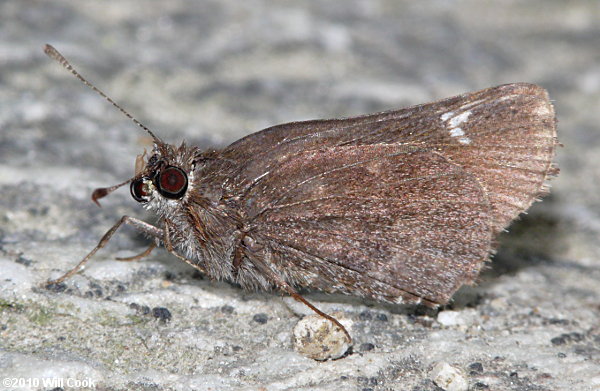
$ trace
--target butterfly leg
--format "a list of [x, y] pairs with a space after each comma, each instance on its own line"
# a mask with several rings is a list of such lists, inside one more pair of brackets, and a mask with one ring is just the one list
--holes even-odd
[[318, 315], [330, 321], [343, 331], [347, 339], [348, 343], [352, 343], [352, 338], [346, 328], [336, 319], [320, 310], [304, 298], [278, 274], [273, 271], [269, 265], [271, 262], [272, 254], [269, 248], [259, 248], [252, 238], [250, 236], [246, 236], [243, 241], [243, 242], [250, 251], [248, 252], [255, 254], [259, 252], [265, 257], [258, 257], [254, 255], [248, 256], [250, 254], [246, 254], [246, 258], [262, 273], [279, 289], [288, 294], [297, 301], [303, 303]]
[[151, 243], [147, 249], [141, 253], [133, 256], [125, 257], [117, 257], [116, 259], [120, 261], [126, 261], [126, 262], [139, 260], [149, 255], [157, 246], [156, 242], [151, 242]]
[[82, 269], [83, 267], [95, 253], [106, 245], [113, 235], [121, 225], [125, 224], [133, 226], [136, 230], [161, 240], [164, 234], [163, 230], [139, 219], [127, 216], [124, 216], [108, 230], [93, 250], [88, 253], [75, 267], [62, 276], [55, 280], [48, 281], [46, 285], [58, 284], [71, 277]]

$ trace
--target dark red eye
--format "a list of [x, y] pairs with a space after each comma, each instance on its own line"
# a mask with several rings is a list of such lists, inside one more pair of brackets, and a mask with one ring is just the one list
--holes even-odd
[[148, 200], [144, 197], [148, 197], [149, 195], [145, 190], [144, 180], [147, 180], [147, 178], [141, 178], [137, 180], [132, 182], [130, 186], [130, 191], [132, 196], [136, 201], [141, 202], [145, 202]]
[[166, 198], [177, 199], [182, 198], [187, 189], [188, 184], [187, 177], [184, 171], [177, 167], [169, 166], [160, 171], [157, 182], [158, 191]]

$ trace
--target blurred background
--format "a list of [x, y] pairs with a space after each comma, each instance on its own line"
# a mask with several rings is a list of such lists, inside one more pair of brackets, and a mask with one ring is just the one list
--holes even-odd
[[[459, 367], [473, 389], [592, 389], [600, 386], [600, 269], [598, 237], [600, 230], [600, 169], [600, 2], [591, 1], [510, 1], [498, 6], [476, 0], [423, 2], [382, 0], [248, 1], [47, 1], [3, 0], [0, 9], [0, 376], [40, 377], [39, 367], [49, 376], [92, 378], [108, 389], [308, 389], [437, 389], [430, 369], [440, 360]], [[356, 115], [417, 104], [499, 84], [524, 81], [545, 86], [554, 102], [562, 147], [557, 154], [561, 175], [552, 182], [552, 194], [512, 227], [480, 286], [459, 297], [451, 310], [459, 321], [445, 323], [425, 315], [350, 299], [309, 294], [325, 310], [343, 309], [354, 322], [355, 353], [344, 359], [320, 364], [293, 353], [289, 336], [299, 310], [275, 294], [246, 293], [232, 286], [206, 281], [158, 250], [148, 261], [124, 264], [114, 261], [114, 255], [128, 255], [144, 248], [145, 240], [124, 229], [85, 271], [71, 282], [65, 292], [48, 292], [39, 285], [73, 266], [120, 216], [127, 214], [150, 220], [124, 188], [104, 200], [100, 210], [88, 200], [93, 188], [112, 185], [132, 176], [135, 156], [151, 143], [136, 126], [42, 53], [44, 43], [53, 44], [86, 77], [167, 142], [178, 144], [183, 140], [208, 148], [223, 146], [267, 126], [290, 121]], [[168, 307], [174, 318], [163, 325], [142, 308]]]

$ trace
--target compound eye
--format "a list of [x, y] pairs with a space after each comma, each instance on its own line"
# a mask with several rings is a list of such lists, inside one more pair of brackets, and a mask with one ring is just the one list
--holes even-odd
[[177, 167], [173, 166], [168, 166], [161, 170], [158, 176], [156, 185], [160, 194], [167, 198], [174, 199], [182, 198], [187, 189], [188, 183], [187, 177], [184, 171]]
[[136, 201], [141, 202], [146, 202], [149, 195], [146, 184], [144, 182], [148, 180], [148, 178], [141, 178], [132, 182], [130, 186], [130, 191], [132, 196]]

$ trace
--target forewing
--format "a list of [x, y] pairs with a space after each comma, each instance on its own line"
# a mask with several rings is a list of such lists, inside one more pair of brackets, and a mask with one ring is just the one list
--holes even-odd
[[519, 83], [491, 88], [405, 109], [346, 119], [306, 121], [279, 125], [245, 137], [225, 149], [224, 156], [237, 164], [237, 174], [231, 181], [237, 194], [249, 192], [283, 162], [303, 151], [336, 147], [382, 144], [412, 144], [440, 154], [459, 165], [480, 183], [489, 200], [491, 225], [497, 234], [537, 198], [545, 193], [545, 180], [557, 170], [551, 168], [557, 142], [554, 111], [545, 90], [535, 85]]
[[488, 199], [477, 179], [439, 153], [410, 145], [375, 145], [344, 146], [300, 152], [282, 163], [252, 187], [243, 200], [251, 228], [248, 234], [270, 245], [278, 270], [283, 270], [296, 284], [333, 292], [343, 292], [393, 302], [423, 302], [430, 305], [445, 303], [460, 286], [473, 280], [488, 257], [492, 238]]

